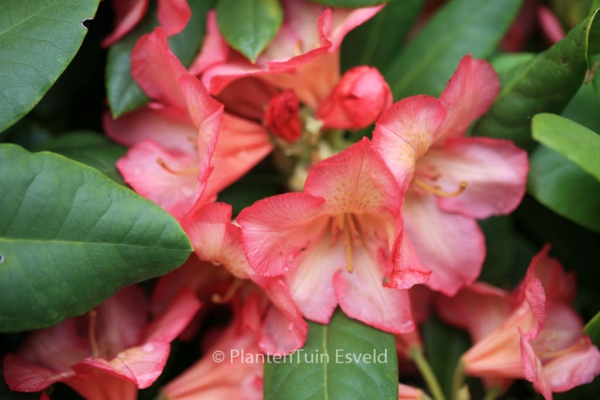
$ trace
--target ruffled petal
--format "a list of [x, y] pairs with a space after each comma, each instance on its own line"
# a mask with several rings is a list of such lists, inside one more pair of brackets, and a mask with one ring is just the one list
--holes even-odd
[[467, 186], [460, 194], [452, 197], [438, 197], [438, 204], [442, 210], [461, 214], [473, 218], [484, 219], [494, 215], [501, 215], [511, 213], [521, 201], [525, 193], [525, 187], [529, 166], [527, 153], [508, 141], [485, 138], [458, 138], [448, 140], [443, 147], [435, 147], [430, 149], [426, 155], [419, 160], [418, 168], [428, 168], [439, 173], [439, 177], [435, 181], [435, 185], [439, 186], [441, 190], [449, 193], [454, 192], [459, 188], [462, 182], [466, 182]]
[[433, 272], [426, 285], [449, 296], [453, 296], [462, 287], [472, 284], [480, 274], [485, 255], [485, 238], [478, 224], [472, 219], [456, 214], [449, 214], [440, 210], [433, 196], [417, 195], [409, 193], [405, 196], [404, 209], [404, 222], [405, 232], [409, 237], [422, 262]]
[[84, 398], [90, 400], [137, 400], [138, 388], [136, 384], [130, 381], [106, 372], [91, 365], [78, 364], [78, 375], [64, 382], [66, 384], [78, 393]]
[[448, 114], [443, 124], [435, 134], [436, 141], [442, 141], [452, 137], [464, 135], [472, 122], [484, 114], [492, 104], [500, 89], [500, 81], [493, 67], [485, 60], [472, 59], [471, 55], [466, 55], [461, 61], [440, 98], [441, 103], [448, 109]]
[[376, 127], [373, 133], [373, 147], [382, 157], [394, 175], [402, 189], [406, 190], [412, 179], [417, 160], [425, 154], [431, 145], [434, 134], [446, 116], [446, 111], [439, 100], [429, 96], [421, 95], [407, 98], [396, 103], [386, 110], [376, 123]]
[[45, 367], [34, 362], [29, 361], [20, 355], [12, 354], [8, 354], [4, 357], [3, 364], [3, 368], [4, 380], [12, 391], [27, 392], [34, 392], [44, 390], [57, 382], [63, 381], [76, 374], [71, 368], [64, 368], [60, 370]]
[[429, 279], [432, 272], [421, 260], [412, 243], [408, 235], [403, 233], [397, 236], [392, 252], [391, 262], [389, 262], [385, 274], [384, 286], [399, 289], [408, 289], [416, 285], [426, 283]]
[[302, 193], [289, 193], [264, 199], [245, 209], [239, 214], [237, 221], [241, 227], [245, 252], [251, 267], [258, 273], [265, 276], [273, 276], [282, 274], [290, 270], [296, 257], [306, 248], [317, 241], [323, 234], [327, 220], [319, 221], [318, 217], [323, 214], [323, 199]]
[[582, 344], [577, 350], [564, 355], [543, 365], [543, 372], [550, 387], [553, 392], [564, 392], [581, 385], [591, 383], [595, 377], [600, 374], [600, 353], [597, 347], [592, 344], [588, 337], [581, 338]]
[[524, 377], [528, 380], [533, 383], [534, 388], [543, 395], [546, 400], [553, 400], [552, 391], [548, 381], [543, 371], [542, 362], [537, 356], [533, 348], [529, 342], [529, 338], [528, 335], [519, 330], [520, 338], [521, 360], [522, 360]]

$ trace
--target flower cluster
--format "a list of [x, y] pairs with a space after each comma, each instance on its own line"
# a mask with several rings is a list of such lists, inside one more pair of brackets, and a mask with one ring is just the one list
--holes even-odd
[[[219, 30], [214, 10], [207, 14], [207, 32], [199, 55], [187, 70], [170, 50], [167, 37], [181, 31], [191, 16], [186, 1], [164, 0], [158, 2], [159, 27], [139, 40], [131, 55], [132, 77], [151, 100], [148, 105], [114, 120], [108, 112], [103, 117], [107, 136], [130, 149], [116, 164], [126, 183], [178, 219], [196, 251], [184, 266], [156, 281], [150, 300], [139, 286], [126, 288], [85, 316], [70, 319], [57, 326], [32, 333], [19, 351], [4, 358], [4, 376], [12, 391], [39, 391], [62, 381], [88, 399], [133, 399], [139, 389], [149, 387], [162, 372], [174, 338], [189, 339], [197, 333], [211, 308], [228, 304], [234, 316], [228, 327], [206, 335], [205, 354], [236, 348], [252, 354], [286, 355], [304, 346], [310, 321], [327, 324], [338, 306], [350, 317], [381, 330], [398, 335], [398, 344], [409, 349], [422, 346], [416, 328], [423, 318], [413, 301], [425, 285], [439, 315], [448, 323], [468, 330], [475, 345], [461, 359], [467, 374], [484, 378], [486, 385], [506, 389], [514, 379], [528, 379], [545, 398], [591, 380], [600, 372], [600, 353], [582, 333], [582, 323], [570, 306], [574, 295], [573, 280], [549, 254], [547, 247], [534, 259], [523, 282], [511, 293], [477, 281], [486, 255], [485, 238], [476, 220], [511, 213], [524, 197], [528, 167], [528, 154], [509, 141], [468, 136], [469, 126], [490, 108], [501, 87], [497, 74], [488, 62], [465, 55], [439, 98], [419, 94], [393, 103], [390, 88], [376, 68], [362, 65], [340, 73], [340, 47], [345, 34], [375, 15], [382, 6], [351, 10], [329, 8], [304, 0], [282, 0], [285, 18], [281, 30], [253, 64], [227, 44]], [[160, 390], [164, 398], [262, 398], [262, 364], [220, 363], [205, 357]], [[259, 200], [233, 218], [231, 205], [217, 201], [221, 191], [242, 177], [269, 155], [286, 181], [287, 192]], [[104, 42], [112, 44], [136, 24], [147, 9], [147, 1], [116, 1], [117, 28]], [[372, 135], [351, 143], [344, 131], [358, 131], [375, 124]], [[401, 398], [417, 398], [425, 394], [401, 384]]]

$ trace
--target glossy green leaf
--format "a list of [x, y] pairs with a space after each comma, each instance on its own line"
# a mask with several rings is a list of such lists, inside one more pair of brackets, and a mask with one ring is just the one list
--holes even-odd
[[124, 186], [125, 184], [115, 165], [119, 158], [123, 157], [127, 150], [125, 147], [115, 144], [102, 135], [97, 133], [84, 131], [80, 132], [74, 132], [65, 134], [53, 140], [46, 142], [37, 148], [38, 151], [45, 150], [60, 154], [71, 159], [95, 168], [114, 181]]
[[265, 363], [264, 380], [264, 392], [266, 400], [343, 399], [398, 399], [398, 371], [394, 335], [376, 329], [349, 318], [338, 309], [334, 314], [329, 325], [310, 323], [307, 341], [304, 348], [284, 358], [271, 358]]
[[[386, 3], [392, 0], [313, 0], [314, 2], [333, 7], [340, 7], [355, 8], [373, 6]], [[396, 1], [397, 3], [401, 3], [403, 1]]]
[[371, 19], [348, 33], [343, 42], [341, 50], [342, 69], [346, 70], [356, 65], [371, 65], [383, 71], [390, 62], [392, 56], [398, 53], [404, 44], [404, 40], [420, 13], [426, 0], [404, 0], [402, 1], [393, 1], [388, 4]]
[[79, 315], [94, 307], [125, 286], [167, 273], [183, 263], [192, 251], [189, 241], [177, 221], [156, 205], [112, 181], [96, 170], [58, 155], [46, 152], [32, 154], [15, 145], [0, 145], [0, 231], [0, 285], [3, 289], [0, 295], [0, 332], [34, 329], [57, 324], [65, 318]]
[[54, 83], [72, 60], [80, 46], [88, 30], [80, 22], [94, 16], [100, 0], [1, 0], [0, 5], [0, 133], [13, 124], [33, 108]]
[[516, 15], [521, 5], [521, 0], [454, 0], [446, 3], [434, 16], [420, 32], [416, 38], [401, 52], [384, 72], [395, 98], [399, 99], [418, 94], [426, 94], [437, 96], [442, 92], [463, 56], [470, 53], [476, 58], [486, 58], [492, 53], [506, 32]]
[[585, 325], [584, 329], [584, 333], [589, 336], [592, 341], [596, 346], [600, 346], [600, 311]]
[[577, 93], [565, 108], [560, 115], [583, 126], [595, 132], [600, 132], [600, 116], [597, 112], [600, 108], [600, 100], [596, 95], [593, 85], [587, 84], [583, 84]]
[[[111, 112], [114, 118], [118, 117], [141, 107], [148, 103], [149, 99], [142, 91], [131, 76], [130, 54], [138, 40], [142, 36], [153, 31], [158, 24], [156, 17], [156, 2], [151, 2], [144, 18], [134, 29], [109, 49], [106, 70], [106, 91]], [[189, 4], [192, 11], [192, 16], [186, 28], [179, 34], [169, 38], [169, 43], [172, 51], [185, 66], [189, 66], [199, 51], [205, 33], [206, 13], [213, 5], [214, 0], [190, 0]]]
[[532, 125], [532, 134], [534, 139], [564, 156], [569, 160], [577, 165], [600, 180], [600, 136], [594, 132], [578, 124], [560, 116], [549, 114], [538, 114], [533, 118]]
[[540, 202], [558, 214], [596, 232], [600, 232], [600, 182], [581, 168], [558, 153], [541, 145], [532, 155], [530, 161], [530, 170], [528, 180], [528, 192]]
[[266, 47], [278, 32], [283, 20], [283, 10], [278, 0], [219, 0], [217, 6], [217, 17], [219, 28], [227, 42], [253, 62]]
[[499, 138], [511, 139], [521, 146], [528, 148], [532, 146], [530, 131], [531, 118], [536, 114], [543, 112], [560, 113], [577, 92], [583, 81], [588, 67], [588, 49], [595, 52], [597, 41], [600, 37], [600, 26], [594, 13], [570, 31], [564, 39], [529, 62], [521, 63], [501, 74], [502, 88], [492, 107], [475, 127], [475, 134]]

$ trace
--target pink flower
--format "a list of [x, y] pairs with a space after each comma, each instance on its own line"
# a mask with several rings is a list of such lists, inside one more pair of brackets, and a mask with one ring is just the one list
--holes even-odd
[[437, 304], [442, 317], [447, 321], [469, 330], [474, 342], [473, 347], [463, 355], [462, 360], [467, 374], [485, 378], [487, 385], [498, 385], [506, 389], [512, 379], [526, 379], [533, 382], [534, 388], [548, 399], [552, 399], [552, 392], [563, 392], [582, 384], [591, 382], [600, 372], [600, 352], [582, 332], [583, 324], [580, 318], [568, 305], [574, 291], [572, 276], [564, 273], [558, 261], [548, 257], [548, 245], [533, 259], [525, 278], [518, 288], [510, 294], [483, 284], [476, 284], [469, 288], [462, 289], [455, 298], [442, 300]]
[[16, 354], [8, 354], [4, 359], [4, 377], [11, 390], [27, 392], [41, 391], [57, 382], [63, 382], [88, 399], [135, 399], [139, 388], [149, 387], [162, 372], [170, 351], [170, 342], [182, 331], [201, 305], [189, 290], [181, 291], [163, 315], [152, 321], [148, 320], [147, 298], [139, 286], [131, 286], [124, 289], [85, 316], [69, 319], [57, 326], [36, 331], [31, 334]]
[[[254, 313], [256, 322], [253, 326], [258, 338], [258, 346], [262, 352], [272, 355], [282, 355], [291, 353], [304, 345], [306, 338], [308, 327], [291, 297], [287, 285], [281, 277], [266, 277], [258, 275], [249, 265], [244, 252], [240, 227], [231, 223], [232, 206], [222, 203], [211, 203], [191, 212], [182, 219], [182, 226], [189, 237], [199, 258], [217, 265], [223, 265], [235, 278], [231, 290], [239, 290], [243, 294], [245, 301], [243, 314]], [[230, 292], [225, 297], [231, 297], [234, 292]]]
[[323, 122], [326, 127], [345, 129], [365, 128], [376, 121], [382, 113], [386, 109], [392, 104], [393, 100], [390, 88], [376, 68], [363, 66], [359, 66], [348, 70], [334, 89], [320, 104], [315, 114]]
[[[465, 56], [439, 100], [429, 96], [414, 96], [395, 103], [378, 120], [373, 136], [373, 147], [382, 156], [406, 194], [404, 201], [404, 220], [405, 234], [394, 255], [403, 266], [399, 271], [416, 266], [421, 270], [423, 264], [433, 272], [427, 284], [431, 288], [449, 295], [455, 294], [462, 286], [471, 284], [479, 275], [485, 254], [484, 236], [474, 219], [509, 213], [518, 205], [524, 193], [528, 164], [526, 153], [509, 141], [464, 136], [469, 126], [489, 108], [498, 92], [500, 86], [496, 73], [487, 62]], [[401, 280], [392, 279], [391, 286], [397, 285]]]
[[154, 32], [141, 38], [132, 53], [132, 73], [135, 80], [155, 102], [143, 109], [133, 112], [115, 120], [107, 112], [104, 117], [104, 126], [108, 136], [121, 143], [132, 146], [127, 155], [119, 160], [117, 166], [127, 183], [141, 195], [155, 202], [179, 219], [195, 204], [214, 200], [218, 192], [238, 179], [269, 153], [272, 147], [265, 129], [259, 125], [223, 112], [223, 106], [212, 98], [197, 79], [188, 73], [175, 56], [170, 52], [166, 36], [161, 28], [157, 28]]
[[300, 108], [300, 104], [298, 98], [294, 92], [288, 89], [273, 97], [269, 100], [266, 113], [264, 118], [265, 124], [275, 136], [288, 142], [293, 143], [301, 137], [302, 131], [301, 122], [298, 113]]
[[[205, 351], [205, 356], [179, 376], [162, 388], [161, 393], [166, 399], [173, 400], [205, 399], [220, 400], [240, 399], [249, 400], [263, 400], [263, 363], [265, 356], [260, 352], [256, 337], [253, 331], [247, 328], [245, 319], [239, 309], [234, 309], [234, 317], [229, 327], [218, 335], [218, 341]], [[223, 356], [220, 360], [214, 357]]]
[[344, 151], [319, 163], [310, 170], [303, 193], [289, 193], [261, 200], [241, 212], [236, 221], [241, 225], [244, 248], [251, 267], [259, 274], [265, 276], [283, 276], [302, 315], [310, 320], [327, 324], [338, 303], [347, 315], [377, 328], [396, 333], [405, 333], [414, 330], [407, 291], [383, 288], [382, 282], [388, 268], [390, 249], [397, 235], [401, 193], [393, 177], [379, 156], [372, 149], [367, 138]]
[[[103, 47], [108, 47], [119, 40], [141, 21], [148, 8], [149, 0], [112, 0], [116, 16], [116, 26], [113, 32], [104, 39], [102, 43]], [[191, 16], [191, 11], [186, 0], [158, 0], [158, 20], [168, 36], [171, 36], [180, 33], [186, 26]]]

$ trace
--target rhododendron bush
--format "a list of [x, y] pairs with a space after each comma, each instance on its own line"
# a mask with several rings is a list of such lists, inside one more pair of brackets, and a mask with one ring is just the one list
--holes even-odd
[[1, 0], [0, 5], [0, 358], [0, 397], [10, 399], [172, 400], [279, 399], [599, 399], [600, 391], [600, 215], [600, 0]]

